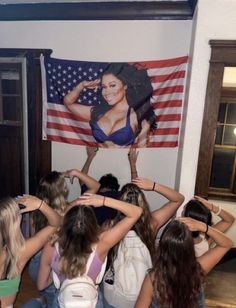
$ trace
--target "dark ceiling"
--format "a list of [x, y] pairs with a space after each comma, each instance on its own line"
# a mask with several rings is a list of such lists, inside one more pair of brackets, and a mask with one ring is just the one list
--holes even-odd
[[91, 2], [75, 2], [45, 3], [23, 3], [11, 4], [0, 4], [0, 21], [21, 20], [181, 20], [192, 19], [197, 2], [197, 0], [173, 1], [159, 0], [157, 1], [131, 1]]

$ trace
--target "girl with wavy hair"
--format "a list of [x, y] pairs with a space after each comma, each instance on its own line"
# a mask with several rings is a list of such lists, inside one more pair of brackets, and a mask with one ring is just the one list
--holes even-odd
[[[47, 241], [49, 237], [56, 229], [59, 225], [61, 220], [59, 215], [42, 200], [32, 196], [25, 196], [17, 199], [16, 201], [11, 198], [5, 198], [0, 201], [0, 302], [2, 308], [8, 308], [13, 307], [13, 305], [19, 286], [21, 274], [26, 264], [33, 255], [42, 248]], [[25, 240], [21, 232], [20, 226], [22, 213], [36, 211], [42, 213], [46, 218], [49, 224], [42, 229], [33, 236]]]
[[[70, 178], [71, 182], [75, 178], [81, 179], [86, 183], [88, 192], [95, 192], [99, 189], [99, 184], [92, 178], [81, 171], [77, 169], [72, 169], [65, 172], [52, 171], [47, 174], [41, 178], [37, 188], [36, 195], [39, 198], [43, 200], [61, 216], [64, 216], [66, 210], [70, 204], [67, 199], [68, 198], [69, 190], [66, 182], [66, 178]], [[40, 307], [46, 306], [50, 308], [53, 302], [55, 295], [56, 290], [54, 285], [52, 284], [40, 292], [40, 297], [31, 299], [24, 303], [23, 308]], [[30, 215], [31, 235], [32, 235], [39, 231], [47, 225], [47, 221], [45, 218], [45, 216], [40, 213], [36, 212], [32, 212]], [[36, 284], [38, 274], [41, 255], [42, 251], [40, 251], [31, 258], [29, 265], [29, 274], [33, 282]]]
[[[99, 195], [95, 195], [90, 193], [86, 193], [75, 201], [73, 206], [65, 213], [62, 225], [58, 234], [57, 241], [53, 244], [49, 243], [44, 247], [41, 259], [39, 274], [37, 284], [38, 288], [41, 290], [48, 286], [53, 281], [52, 272], [56, 275], [57, 279], [54, 278], [54, 283], [63, 282], [65, 278], [74, 278], [80, 275], [83, 275], [86, 269], [86, 265], [91, 252], [96, 251], [88, 270], [87, 275], [97, 284], [101, 281], [106, 265], [106, 259], [108, 252], [115, 244], [121, 240], [139, 218], [142, 212], [142, 209], [128, 203]], [[115, 225], [103, 231], [97, 224], [96, 218], [92, 209], [88, 205], [96, 207], [106, 206], [124, 213], [124, 218]], [[52, 307], [58, 307], [57, 299]]]
[[[182, 217], [169, 223], [165, 228], [161, 236], [152, 270], [146, 276], [136, 303], [135, 308], [163, 307], [164, 308], [180, 308], [187, 307], [196, 308], [205, 307], [202, 297], [202, 288], [205, 276], [220, 260], [232, 246], [232, 241], [226, 235], [202, 222], [186, 217]], [[196, 259], [193, 240], [191, 232], [196, 231], [204, 232], [214, 239], [216, 246], [208, 251], [200, 257]]]
[[[114, 273], [114, 277], [116, 277], [116, 264], [119, 257], [119, 248], [128, 240], [129, 249], [135, 248], [138, 237], [146, 247], [142, 248], [145, 250], [148, 249], [150, 257], [146, 258], [146, 268], [151, 268], [155, 253], [155, 242], [158, 230], [175, 214], [177, 210], [184, 200], [183, 195], [173, 189], [151, 180], [137, 177], [138, 176], [136, 168], [137, 153], [135, 149], [130, 149], [129, 154], [129, 160], [131, 165], [131, 173], [132, 183], [124, 185], [120, 192], [120, 200], [128, 202], [142, 208], [143, 211], [141, 216], [132, 229], [126, 236], [110, 253], [110, 271]], [[106, 281], [106, 276], [105, 276], [103, 285], [104, 289], [104, 303], [105, 307], [118, 307], [122, 301], [122, 308], [129, 307], [134, 307], [137, 298], [144, 278], [146, 273], [145, 272], [137, 278], [140, 280], [136, 282], [138, 291], [131, 296], [125, 296], [125, 293], [129, 294], [130, 292], [124, 282], [118, 281], [121, 286], [123, 294], [114, 294], [113, 290]], [[155, 192], [160, 194], [168, 200], [163, 206], [151, 212], [148, 203], [142, 190]], [[117, 218], [119, 221], [120, 217]]]

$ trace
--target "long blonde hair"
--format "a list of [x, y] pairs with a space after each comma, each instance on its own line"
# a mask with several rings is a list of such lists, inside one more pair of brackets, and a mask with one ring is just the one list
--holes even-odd
[[[43, 177], [41, 179], [37, 188], [36, 195], [39, 198], [43, 200], [51, 207], [60, 215], [63, 216], [68, 205], [67, 199], [69, 192], [64, 175], [60, 172], [55, 171], [51, 171]], [[39, 231], [46, 226], [48, 222], [45, 216], [37, 211], [33, 211], [30, 215], [35, 233]]]
[[18, 273], [18, 263], [20, 255], [19, 251], [20, 252], [24, 246], [25, 241], [20, 229], [21, 216], [18, 205], [12, 198], [8, 197], [1, 200], [0, 203], [0, 231], [2, 243], [2, 247], [0, 247], [1, 250], [6, 249], [6, 253], [7, 257], [5, 263], [6, 278], [14, 278]]

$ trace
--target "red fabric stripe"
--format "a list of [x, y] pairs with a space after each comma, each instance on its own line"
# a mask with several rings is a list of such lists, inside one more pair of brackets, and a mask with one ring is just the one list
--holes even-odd
[[179, 133], [179, 128], [159, 128], [156, 130], [155, 131], [154, 135], [178, 135]]
[[176, 93], [183, 93], [184, 87], [181, 85], [178, 85], [174, 86], [166, 87], [158, 89], [157, 89], [153, 91], [153, 95], [156, 96], [165, 94]]
[[52, 116], [54, 116], [60, 118], [64, 118], [77, 121], [86, 122], [88, 122], [84, 120], [84, 119], [80, 117], [75, 115], [69, 111], [67, 112], [65, 112], [57, 110], [51, 109], [47, 109], [47, 115]]
[[92, 129], [85, 129], [83, 128], [70, 125], [66, 125], [52, 122], [47, 122], [47, 128], [57, 129], [60, 130], [64, 131], [77, 133], [80, 134], [88, 135], [92, 135], [91, 130]]
[[169, 80], [185, 78], [185, 71], [181, 71], [183, 70], [179, 71], [169, 74], [165, 75], [161, 75], [151, 76], [150, 77], [152, 83], [159, 82], [164, 82]]
[[73, 144], [89, 146], [94, 147], [98, 146], [99, 145], [95, 142], [91, 142], [80, 140], [81, 139], [70, 138], [59, 136], [51, 135], [47, 135], [47, 139], [52, 141], [68, 143]]
[[188, 56], [185, 56], [176, 58], [162, 60], [152, 61], [134, 62], [128, 62], [131, 64], [135, 64], [135, 66], [141, 69], [141, 68], [145, 68], [149, 69], [154, 68], [159, 68], [175, 66], [187, 63], [188, 59]]
[[156, 117], [157, 121], [158, 124], [158, 121], [164, 121], [162, 122], [169, 121], [180, 121], [181, 119], [181, 114], [168, 114], [164, 115], [159, 115]]
[[178, 145], [178, 141], [163, 141], [161, 142], [149, 142], [147, 147], [167, 147], [165, 148], [172, 147], [177, 147]]
[[170, 107], [182, 107], [182, 101], [180, 100], [167, 100], [169, 101], [165, 101], [153, 103], [152, 104], [155, 110], [156, 109], [160, 109]]

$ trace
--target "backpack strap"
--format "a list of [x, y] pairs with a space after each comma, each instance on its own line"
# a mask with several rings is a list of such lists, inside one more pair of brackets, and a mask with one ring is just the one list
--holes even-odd
[[[52, 269], [52, 272], [53, 282], [56, 288], [59, 289], [61, 284], [61, 283], [59, 279], [57, 274]], [[55, 249], [55, 254], [56, 252], [59, 256], [59, 246], [57, 241], [54, 245]]]
[[87, 274], [90, 268], [92, 262], [94, 258], [96, 251], [97, 243], [93, 248], [93, 250], [89, 257], [87, 261], [85, 274]]

